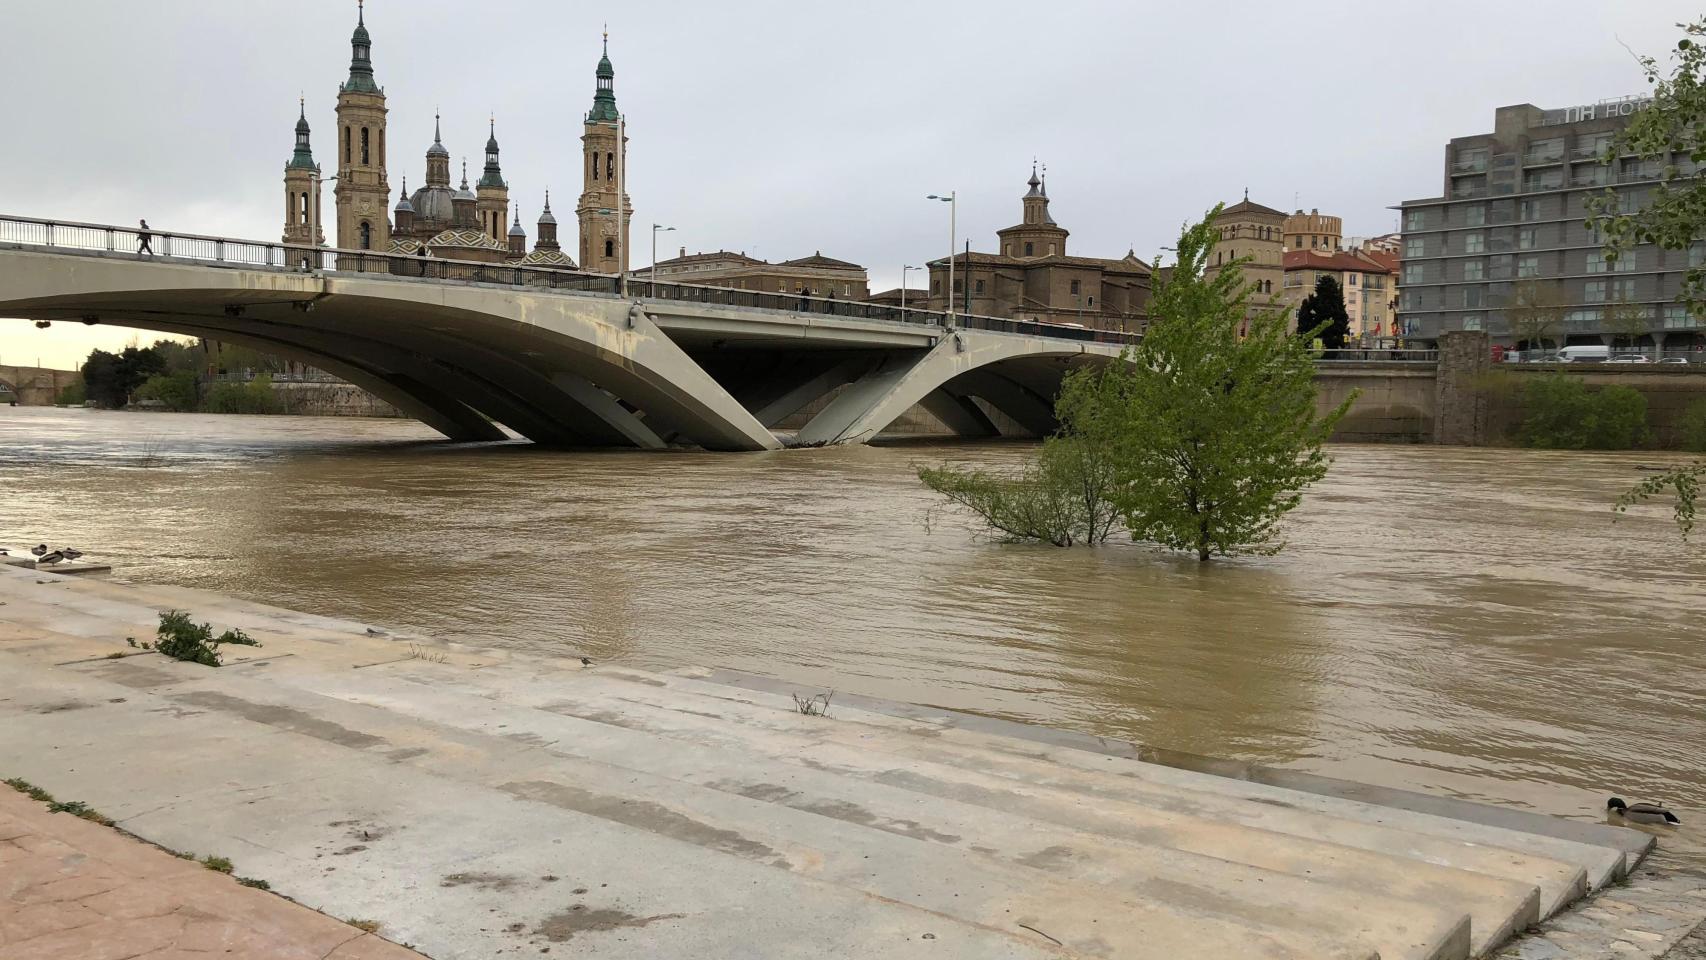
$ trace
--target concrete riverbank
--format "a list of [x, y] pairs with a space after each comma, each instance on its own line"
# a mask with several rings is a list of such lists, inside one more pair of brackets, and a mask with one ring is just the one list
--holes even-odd
[[[0, 772], [92, 806], [132, 833], [172, 849], [220, 852], [244, 875], [329, 915], [378, 920], [380, 934], [443, 960], [518, 952], [633, 957], [1147, 957], [1448, 958], [1487, 954], [1535, 923], [1579, 924], [1596, 908], [1629, 926], [1615, 896], [1662, 888], [1668, 928], [1621, 942], [1654, 957], [1688, 934], [1701, 882], [1665, 868], [1574, 909], [1580, 899], [1620, 880], [1646, 855], [1651, 838], [1634, 830], [1483, 807], [1307, 777], [1234, 776], [1138, 760], [1127, 745], [846, 695], [830, 698], [827, 717], [801, 714], [793, 698], [827, 693], [708, 670], [660, 672], [447, 644], [193, 590], [78, 579], [0, 568]], [[137, 650], [167, 607], [252, 634], [263, 646], [228, 649], [225, 667], [208, 668]]]

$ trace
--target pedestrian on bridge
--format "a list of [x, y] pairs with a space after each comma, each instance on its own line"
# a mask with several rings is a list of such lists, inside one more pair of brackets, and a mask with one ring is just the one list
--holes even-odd
[[145, 253], [153, 257], [154, 253], [151, 247], [151, 236], [150, 229], [145, 219], [139, 219], [139, 225], [138, 240], [139, 246], [137, 251], [139, 256]]

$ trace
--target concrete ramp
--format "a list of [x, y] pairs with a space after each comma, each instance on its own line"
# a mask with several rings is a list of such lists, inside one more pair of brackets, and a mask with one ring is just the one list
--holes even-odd
[[[1647, 848], [1618, 830], [1454, 803], [1381, 805], [1317, 783], [1301, 789], [1141, 760], [1072, 742], [1073, 736], [900, 704], [837, 695], [824, 715], [805, 715], [795, 700], [823, 692], [768, 679], [704, 670], [660, 672], [370, 634], [366, 626], [254, 605], [196, 591], [57, 579], [0, 568], [0, 770], [92, 806], [134, 833], [173, 849], [230, 857], [238, 872], [332, 915], [376, 918], [383, 933], [442, 960], [543, 952], [616, 958], [1004, 957], [1450, 960], [1485, 955], [1528, 926], [1625, 873]], [[150, 634], [159, 609], [172, 606], [261, 638], [216, 670], [137, 652], [123, 638]]]

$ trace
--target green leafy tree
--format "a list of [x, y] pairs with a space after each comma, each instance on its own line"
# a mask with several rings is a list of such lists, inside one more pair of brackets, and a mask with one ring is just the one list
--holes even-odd
[[85, 361], [82, 370], [87, 396], [102, 406], [110, 408], [120, 408], [128, 404], [135, 391], [153, 375], [165, 372], [165, 360], [150, 348], [127, 346], [121, 353], [115, 354], [100, 350], [93, 350]]
[[1515, 283], [1505, 307], [1505, 315], [1518, 345], [1525, 350], [1549, 350], [1561, 344], [1564, 307], [1563, 294], [1557, 282], [1526, 279]]
[[1548, 374], [1531, 379], [1524, 390], [1525, 417], [1519, 436], [1526, 445], [1542, 449], [1601, 450], [1630, 449], [1645, 442], [1649, 436], [1646, 420], [1647, 404], [1643, 395], [1628, 386], [1611, 386], [1592, 391], [1579, 377]]
[[1305, 298], [1298, 310], [1297, 325], [1300, 335], [1307, 331], [1319, 330], [1318, 335], [1324, 348], [1332, 350], [1342, 349], [1349, 336], [1349, 318], [1341, 286], [1334, 276], [1324, 274], [1317, 281], [1312, 293]]
[[[1652, 103], [1635, 113], [1628, 124], [1615, 136], [1600, 159], [1608, 165], [1629, 152], [1646, 161], [1664, 164], [1661, 182], [1642, 205], [1630, 211], [1614, 189], [1589, 200], [1589, 227], [1601, 233], [1607, 258], [1622, 256], [1637, 244], [1653, 244], [1665, 250], [1686, 251], [1706, 235], [1706, 178], [1701, 171], [1706, 160], [1706, 27], [1706, 17], [1677, 26], [1684, 32], [1672, 53], [1668, 68], [1653, 57], [1641, 57], [1641, 65], [1652, 90]], [[1692, 528], [1702, 477], [1706, 475], [1706, 462], [1699, 462], [1652, 477], [1620, 497], [1614, 508], [1620, 514], [1635, 504], [1669, 492], [1675, 496], [1674, 517], [1685, 538]], [[1698, 262], [1685, 273], [1680, 298], [1696, 318], [1706, 317], [1706, 262]]]
[[194, 411], [198, 404], [198, 386], [196, 374], [187, 371], [153, 375], [136, 390], [135, 395], [139, 400], [151, 399], [160, 402], [166, 409], [174, 411]]
[[270, 375], [264, 374], [247, 383], [223, 381], [212, 385], [202, 403], [202, 411], [210, 413], [235, 414], [274, 414], [282, 412], [283, 406], [273, 388]]
[[1602, 326], [1614, 336], [1614, 341], [1618, 346], [1630, 349], [1637, 349], [1639, 340], [1648, 333], [1651, 326], [1645, 307], [1620, 300], [1607, 304], [1604, 310]]
[[1063, 429], [1045, 445], [1038, 461], [1016, 478], [941, 468], [921, 471], [922, 480], [1011, 538], [1057, 543], [1095, 542], [1121, 521], [1134, 539], [1195, 554], [1198, 559], [1277, 551], [1278, 523], [1329, 466], [1322, 446], [1354, 397], [1324, 415], [1317, 413], [1313, 358], [1307, 343], [1321, 331], [1310, 327], [1293, 337], [1285, 311], [1252, 310], [1253, 285], [1244, 280], [1239, 259], [1208, 274], [1208, 257], [1217, 237], [1215, 208], [1203, 222], [1185, 228], [1176, 249], [1178, 264], [1155, 288], [1146, 336], [1115, 365], [1070, 374], [1055, 407]]
[[173, 374], [187, 372], [193, 374], [200, 374], [206, 366], [206, 353], [198, 343], [186, 343], [179, 340], [162, 338], [154, 342], [149, 348], [159, 355], [164, 363], [166, 371]]

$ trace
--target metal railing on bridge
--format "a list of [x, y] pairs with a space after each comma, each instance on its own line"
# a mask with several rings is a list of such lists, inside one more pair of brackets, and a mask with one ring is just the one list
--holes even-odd
[[1438, 349], [1392, 348], [1370, 348], [1348, 347], [1339, 349], [1324, 349], [1318, 352], [1317, 361], [1325, 363], [1344, 362], [1404, 362], [1434, 364], [1438, 362]]
[[0, 246], [41, 247], [105, 255], [146, 256], [303, 273], [323, 271], [602, 294], [684, 303], [779, 311], [853, 319], [965, 328], [1113, 344], [1137, 343], [1140, 334], [1045, 322], [926, 310], [814, 296], [655, 281], [546, 266], [454, 260], [428, 256], [235, 239], [149, 229], [0, 215]]

